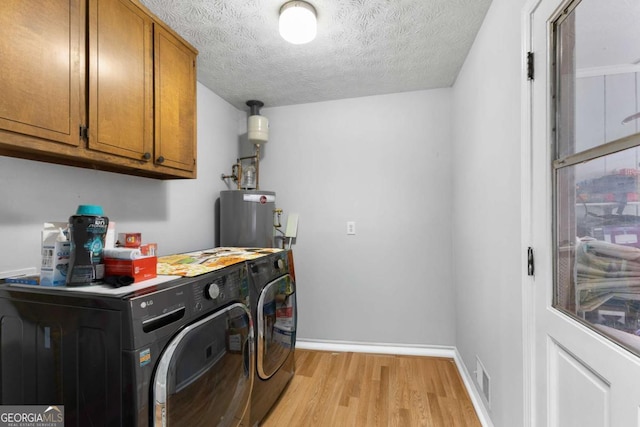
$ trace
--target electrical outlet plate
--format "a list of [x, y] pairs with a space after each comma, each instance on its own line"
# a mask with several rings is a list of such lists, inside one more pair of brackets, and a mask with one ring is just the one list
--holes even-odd
[[355, 235], [356, 233], [355, 226], [355, 222], [353, 221], [348, 221], [347, 224], [347, 235]]
[[290, 238], [295, 238], [297, 234], [297, 230], [298, 224], [299, 214], [295, 213], [291, 213], [288, 215], [286, 229], [285, 233], [285, 237]]

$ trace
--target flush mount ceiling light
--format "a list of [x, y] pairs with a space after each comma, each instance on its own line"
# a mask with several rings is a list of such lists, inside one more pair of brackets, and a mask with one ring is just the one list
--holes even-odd
[[279, 31], [282, 37], [287, 41], [293, 44], [302, 44], [310, 42], [315, 38], [317, 31], [316, 10], [312, 5], [304, 1], [296, 1], [298, 0], [285, 3], [280, 10], [279, 27]]

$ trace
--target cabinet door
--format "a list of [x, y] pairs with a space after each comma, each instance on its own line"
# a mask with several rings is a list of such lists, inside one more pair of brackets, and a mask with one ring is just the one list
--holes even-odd
[[11, 132], [0, 132], [0, 142], [21, 146], [25, 149], [24, 137], [37, 137], [28, 141], [40, 146], [32, 148], [45, 149], [48, 140], [75, 146], [79, 146], [80, 104], [80, 13], [78, 0], [1, 0], [0, 10], [0, 130], [7, 130]]
[[160, 26], [155, 24], [155, 133], [156, 164], [182, 170], [196, 172], [196, 54], [172, 34]]
[[[153, 69], [152, 22], [148, 15], [128, 0], [90, 0], [89, 12], [89, 138], [88, 147], [93, 150], [143, 161], [151, 160], [153, 141]], [[117, 163], [117, 157], [112, 160]]]

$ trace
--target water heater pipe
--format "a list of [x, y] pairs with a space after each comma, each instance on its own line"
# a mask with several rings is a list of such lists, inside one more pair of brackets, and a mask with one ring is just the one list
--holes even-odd
[[[255, 190], [259, 190], [259, 175], [260, 147], [261, 143], [266, 143], [268, 138], [268, 121], [265, 117], [259, 116], [260, 108], [264, 106], [263, 102], [256, 100], [250, 100], [245, 103], [250, 108], [250, 112], [248, 124], [248, 134], [249, 140], [255, 147], [254, 155], [237, 158], [236, 163], [232, 167], [232, 171], [230, 175], [221, 174], [221, 180], [232, 179], [237, 183], [237, 190], [242, 189], [243, 171], [242, 161], [247, 160], [253, 160], [255, 165]], [[258, 120], [251, 121], [251, 116]]]

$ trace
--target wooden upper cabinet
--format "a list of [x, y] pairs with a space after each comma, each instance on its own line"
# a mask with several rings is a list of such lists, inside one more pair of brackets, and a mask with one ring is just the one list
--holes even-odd
[[[10, 156], [157, 178], [196, 178], [196, 50], [150, 12], [137, 0], [0, 0], [0, 155]], [[81, 137], [81, 129], [88, 131]]]
[[195, 173], [196, 165], [196, 54], [172, 34], [160, 26], [155, 24], [154, 38], [155, 50], [155, 122], [156, 164]]
[[80, 34], [81, 14], [79, 0], [1, 0], [0, 5], [0, 146], [14, 145], [26, 150], [42, 150], [51, 145], [51, 141], [65, 145], [78, 147], [80, 141], [79, 126], [81, 115]]
[[90, 0], [89, 5], [89, 127], [88, 149], [95, 150], [141, 161], [151, 161], [153, 152], [153, 26], [150, 17], [128, 0]]

